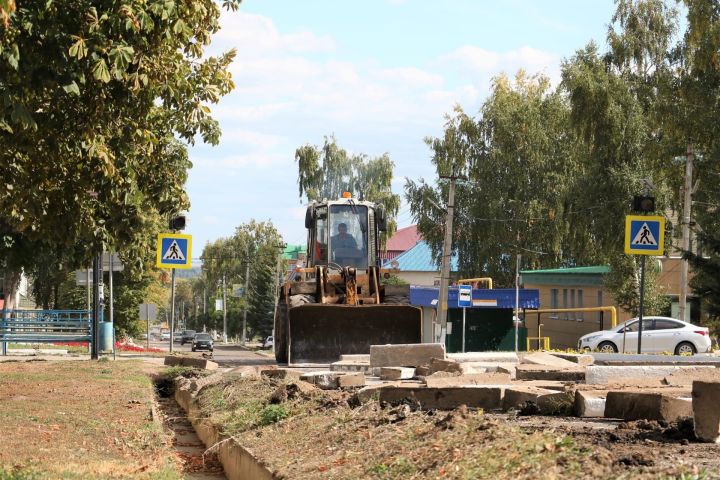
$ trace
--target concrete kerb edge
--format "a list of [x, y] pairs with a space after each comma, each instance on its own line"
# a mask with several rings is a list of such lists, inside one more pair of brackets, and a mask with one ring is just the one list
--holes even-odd
[[238, 443], [234, 438], [221, 435], [217, 427], [200, 416], [200, 411], [192, 394], [189, 390], [182, 390], [176, 387], [174, 398], [186, 412], [189, 420], [198, 436], [205, 445], [208, 450], [215, 449], [219, 460], [223, 467], [226, 477], [230, 480], [239, 480], [251, 478], [261, 480], [270, 480], [274, 478], [273, 473], [247, 449]]

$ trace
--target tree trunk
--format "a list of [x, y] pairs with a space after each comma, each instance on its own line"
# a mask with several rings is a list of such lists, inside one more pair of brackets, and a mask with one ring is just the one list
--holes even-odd
[[16, 294], [18, 289], [22, 273], [21, 271], [10, 271], [6, 270], [3, 277], [2, 288], [5, 298], [5, 305], [7, 309], [16, 309], [15, 300]]

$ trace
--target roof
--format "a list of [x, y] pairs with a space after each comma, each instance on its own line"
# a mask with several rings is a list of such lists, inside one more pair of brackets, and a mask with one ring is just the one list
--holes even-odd
[[[415, 246], [394, 258], [391, 262], [396, 262], [399, 264], [397, 268], [401, 271], [430, 272], [436, 272], [440, 271], [440, 266], [433, 260], [432, 253], [430, 246], [425, 241], [421, 240]], [[456, 254], [451, 257], [451, 271], [458, 271], [458, 258]], [[385, 265], [389, 266], [390, 262], [386, 262]]]
[[406, 251], [415, 246], [418, 242], [422, 240], [422, 237], [417, 230], [417, 225], [411, 225], [397, 230], [393, 236], [389, 240], [388, 238], [386, 249], [389, 251]]
[[[467, 308], [502, 308], [509, 309], [515, 307], [516, 293], [516, 289], [472, 289], [472, 296], [473, 307]], [[410, 290], [410, 298], [411, 304], [421, 306], [436, 306], [440, 290], [436, 287], [417, 287], [413, 286]], [[518, 289], [519, 308], [538, 309], [540, 305], [539, 296], [539, 290], [535, 289]], [[448, 308], [458, 308], [458, 287], [449, 287], [448, 294]]]
[[283, 252], [283, 258], [291, 260], [297, 259], [300, 254], [306, 253], [306, 249], [304, 245], [287, 245]]
[[555, 269], [533, 270], [525, 270], [521, 271], [521, 274], [550, 274], [554, 275], [559, 274], [565, 275], [582, 274], [604, 274], [608, 273], [610, 269], [609, 266], [589, 266], [587, 267], [583, 267], [561, 268]]

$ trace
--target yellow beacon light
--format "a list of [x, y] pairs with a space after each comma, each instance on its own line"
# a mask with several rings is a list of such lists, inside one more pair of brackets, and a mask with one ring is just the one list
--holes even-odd
[[352, 197], [350, 192], [343, 192], [342, 194], [342, 198], [350, 198]]

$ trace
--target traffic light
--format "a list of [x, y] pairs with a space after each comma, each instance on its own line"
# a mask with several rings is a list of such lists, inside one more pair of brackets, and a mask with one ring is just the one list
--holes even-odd
[[179, 230], [184, 230], [186, 226], [186, 217], [183, 215], [179, 215], [181, 216], [174, 217], [170, 219], [169, 226], [170, 230], [176, 231]]
[[651, 196], [642, 196], [636, 195], [633, 199], [633, 210], [636, 212], [641, 212], [646, 213], [655, 211], [655, 198]]

